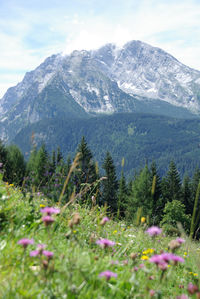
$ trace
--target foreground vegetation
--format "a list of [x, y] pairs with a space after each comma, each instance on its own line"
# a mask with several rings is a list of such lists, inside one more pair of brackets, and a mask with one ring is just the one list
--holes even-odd
[[[18, 188], [2, 181], [1, 174], [0, 187], [0, 203], [1, 207], [0, 218], [0, 298], [7, 298], [199, 298], [199, 284], [200, 266], [199, 259], [200, 249], [198, 245], [188, 239], [180, 227], [181, 238], [176, 236], [168, 237], [156, 227], [147, 233], [147, 226], [145, 216], [135, 220], [134, 225], [128, 225], [121, 221], [115, 222], [107, 212], [106, 206], [100, 208], [91, 198], [83, 205], [75, 195], [67, 204], [61, 199], [52, 209], [46, 208], [52, 205], [52, 201], [40, 194], [34, 193], [23, 194]], [[174, 254], [158, 262], [154, 259], [160, 259], [166, 252]]]

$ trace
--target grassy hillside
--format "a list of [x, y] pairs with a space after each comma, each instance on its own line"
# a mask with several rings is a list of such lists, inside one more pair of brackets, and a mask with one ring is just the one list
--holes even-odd
[[[62, 202], [52, 209], [46, 210], [51, 216], [45, 215], [44, 207], [52, 206], [52, 202], [38, 194], [24, 194], [13, 186], [0, 181], [0, 200], [1, 204], [0, 219], [0, 258], [1, 262], [0, 281], [0, 298], [7, 298], [122, 298], [188, 298], [186, 297], [177, 297], [183, 294], [197, 298], [200, 272], [199, 251], [198, 244], [192, 243], [182, 232], [182, 236], [186, 241], [182, 243], [183, 239], [178, 239], [175, 246], [171, 243], [169, 249], [169, 243], [172, 239], [157, 230], [158, 235], [150, 236], [146, 231], [148, 226], [145, 222], [145, 218], [138, 219], [133, 225], [128, 226], [122, 222], [115, 222], [110, 215], [106, 215], [106, 208], [100, 208], [91, 202], [84, 206], [74, 200], [64, 206]], [[164, 252], [172, 253], [173, 249], [173, 254], [166, 261], [162, 260], [156, 265], [153, 261], [158, 254], [160, 258]]]
[[31, 148], [31, 136], [33, 131], [35, 134], [35, 141], [40, 145], [45, 142], [49, 151], [51, 151], [59, 145], [66, 158], [68, 154], [73, 156], [83, 135], [85, 136], [88, 144], [94, 154], [95, 158], [101, 165], [107, 151], [110, 151], [117, 167], [118, 174], [121, 170], [121, 161], [124, 156], [125, 160], [125, 166], [124, 168], [126, 175], [133, 175], [135, 169], [142, 167], [146, 161], [150, 162], [155, 160], [161, 175], [165, 173], [171, 160], [173, 158], [181, 174], [186, 172], [192, 174], [195, 168], [200, 165], [200, 119], [192, 119], [184, 120], [150, 114], [122, 113], [124, 114], [104, 115], [87, 119], [76, 120], [54, 119], [47, 119], [27, 127], [20, 132], [13, 141], [16, 144], [28, 155]]

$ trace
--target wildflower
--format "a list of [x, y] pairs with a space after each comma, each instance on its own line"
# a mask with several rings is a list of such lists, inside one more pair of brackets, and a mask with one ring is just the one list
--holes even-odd
[[141, 222], [142, 224], [145, 223], [146, 219], [145, 217], [141, 217]]
[[144, 255], [141, 257], [141, 260], [148, 260], [150, 258], [148, 256]]
[[46, 226], [47, 226], [54, 222], [54, 220], [51, 216], [47, 215], [48, 216], [44, 216], [42, 219], [42, 220]]
[[117, 230], [115, 230], [114, 229], [113, 234], [116, 234], [117, 232]]
[[43, 250], [42, 253], [44, 255], [49, 259], [51, 259], [53, 257], [54, 253], [50, 251]]
[[188, 299], [190, 298], [186, 295], [185, 294], [181, 294], [181, 295], [176, 297], [176, 299]]
[[131, 253], [130, 256], [131, 259], [134, 260], [137, 258], [137, 253]]
[[4, 167], [3, 166], [3, 163], [0, 162], [0, 168]]
[[81, 218], [79, 214], [80, 213], [75, 213], [73, 217], [73, 223], [76, 225], [80, 223]]
[[137, 272], [139, 268], [136, 266], [132, 269], [136, 272]]
[[30, 245], [34, 244], [34, 240], [32, 239], [22, 238], [24, 239], [19, 240], [18, 243], [19, 244], [23, 246], [24, 248], [24, 249], [29, 245]]
[[105, 277], [107, 281], [110, 280], [111, 277], [113, 277], [117, 278], [117, 274], [108, 270], [107, 271], [101, 272], [99, 275], [99, 277]]
[[187, 289], [188, 291], [191, 295], [195, 293], [199, 290], [197, 285], [193, 285], [192, 283], [189, 283]]
[[180, 244], [177, 240], [171, 240], [168, 245], [168, 248], [172, 250], [173, 251], [181, 246], [181, 242]]
[[60, 213], [60, 209], [52, 207], [46, 207], [40, 210], [41, 213], [45, 213], [50, 216], [53, 214], [59, 214]]
[[149, 293], [152, 298], [155, 294], [155, 291], [154, 290], [150, 290]]
[[44, 204], [40, 204], [40, 208], [44, 208], [46, 206]]
[[107, 217], [105, 217], [101, 220], [100, 225], [104, 226], [102, 225], [105, 225], [109, 220], [109, 218]]
[[115, 245], [115, 242], [107, 239], [99, 239], [101, 240], [97, 240], [96, 243], [97, 244], [101, 246], [103, 248], [110, 247]]
[[179, 238], [176, 239], [177, 242], [181, 244], [185, 242], [185, 240], [184, 239], [179, 237]]
[[39, 250], [35, 250], [30, 252], [30, 256], [33, 257], [37, 256], [41, 253], [40, 252]]
[[161, 228], [160, 230], [160, 228], [156, 226], [153, 226], [151, 227], [146, 230], [146, 234], [147, 233], [151, 236], [155, 236], [161, 234], [162, 230]]
[[150, 254], [154, 252], [154, 251], [155, 250], [150, 248], [142, 252], [145, 256], [146, 255]]
[[46, 246], [46, 244], [38, 244], [37, 247], [38, 250], [43, 250]]

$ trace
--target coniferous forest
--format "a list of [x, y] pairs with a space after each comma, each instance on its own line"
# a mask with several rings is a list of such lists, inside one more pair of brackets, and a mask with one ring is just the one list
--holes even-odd
[[177, 223], [181, 224], [185, 231], [195, 238], [199, 238], [200, 212], [199, 214], [200, 169], [196, 168], [192, 176], [184, 175], [182, 179], [176, 166], [172, 159], [165, 174], [161, 178], [157, 168], [156, 161], [149, 165], [147, 163], [129, 179], [126, 178], [124, 172], [124, 158], [121, 162], [121, 171], [120, 175], [116, 175], [116, 168], [110, 153], [106, 153], [102, 166], [100, 169], [98, 163], [94, 161], [93, 155], [84, 137], [83, 136], [74, 157], [64, 157], [59, 147], [50, 153], [47, 152], [44, 144], [39, 148], [33, 145], [28, 161], [25, 161], [24, 157], [19, 148], [15, 145], [5, 146], [1, 141], [0, 150], [1, 171], [3, 174], [3, 180], [9, 183], [21, 187], [22, 193], [34, 192], [41, 196], [47, 197], [51, 201], [56, 204], [60, 201], [67, 203], [75, 199], [81, 204], [91, 205], [96, 204], [100, 206], [107, 206], [109, 213], [113, 215], [116, 219], [122, 219], [130, 223], [132, 223], [145, 216], [149, 225], [160, 225], [170, 234], [177, 233]]

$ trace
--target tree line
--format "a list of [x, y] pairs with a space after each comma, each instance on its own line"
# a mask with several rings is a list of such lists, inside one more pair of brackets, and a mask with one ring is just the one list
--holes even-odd
[[[45, 144], [38, 149], [33, 145], [28, 161], [26, 162], [19, 148], [15, 145], [6, 146], [0, 141], [0, 166], [4, 181], [14, 184], [21, 187], [23, 192], [35, 192], [40, 196], [46, 197], [54, 202], [61, 200], [64, 202], [69, 202], [73, 196], [82, 204], [99, 205], [107, 205], [109, 212], [119, 219], [125, 219], [129, 222], [136, 222], [140, 221], [141, 217], [145, 217], [148, 224], [155, 225], [162, 225], [168, 233], [177, 232], [177, 222], [181, 223], [186, 232], [190, 233], [192, 237], [199, 237], [200, 212], [200, 168], [196, 169], [192, 177], [190, 177], [186, 174], [182, 181], [174, 161], [170, 162], [167, 173], [161, 178], [159, 175], [156, 163], [147, 164], [128, 181], [124, 174], [124, 160], [122, 160], [121, 173], [120, 178], [117, 178], [115, 166], [111, 154], [107, 151], [102, 166], [102, 171], [99, 170], [98, 163], [94, 161], [93, 156], [84, 137], [83, 137], [77, 149], [76, 159], [76, 166], [70, 157], [64, 158], [59, 147], [50, 154], [46, 151]], [[67, 185], [63, 188], [67, 179]], [[60, 196], [62, 192], [62, 199]]]

